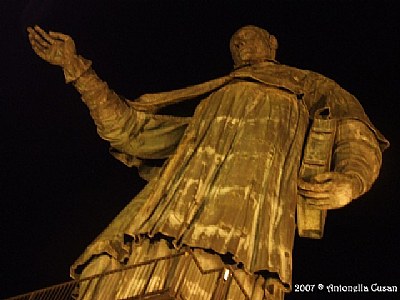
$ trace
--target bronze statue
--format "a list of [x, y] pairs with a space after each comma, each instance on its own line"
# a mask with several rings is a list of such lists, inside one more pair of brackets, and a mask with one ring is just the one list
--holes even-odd
[[[368, 191], [378, 175], [381, 164], [381, 154], [389, 143], [371, 123], [356, 98], [329, 79], [317, 73], [280, 64], [275, 59], [278, 44], [276, 38], [265, 30], [254, 26], [241, 27], [232, 37], [230, 47], [234, 63], [234, 70], [226, 76], [182, 89], [163, 93], [146, 94], [133, 101], [125, 99], [114, 92], [99, 78], [91, 67], [91, 61], [77, 55], [72, 37], [59, 33], [47, 32], [36, 26], [28, 29], [30, 42], [36, 54], [46, 61], [63, 68], [67, 83], [72, 83], [82, 96], [97, 126], [99, 135], [111, 143], [111, 153], [128, 166], [135, 166], [149, 183], [82, 254], [71, 268], [72, 277], [84, 277], [119, 268], [123, 266], [188, 251], [192, 253], [203, 270], [225, 267], [235, 276], [241, 291], [229, 283], [224, 292], [229, 299], [241, 299], [242, 291], [250, 299], [283, 299], [285, 293], [291, 290], [292, 253], [296, 222], [301, 236], [321, 238], [326, 210], [341, 208]], [[185, 268], [183, 256], [160, 269], [154, 268], [152, 272], [137, 272], [119, 279], [119, 287], [114, 291], [107, 291], [110, 299], [134, 297], [134, 290], [148, 277], [160, 282], [174, 281]], [[187, 299], [210, 299], [217, 278], [196, 276], [189, 272], [174, 289], [175, 296], [179, 293]], [[185, 118], [156, 114], [161, 107], [197, 97], [204, 97], [191, 118]], [[97, 298], [101, 290], [100, 280], [91, 287], [83, 287], [86, 293], [81, 299]], [[166, 159], [162, 167], [151, 167], [146, 162], [152, 159]]]

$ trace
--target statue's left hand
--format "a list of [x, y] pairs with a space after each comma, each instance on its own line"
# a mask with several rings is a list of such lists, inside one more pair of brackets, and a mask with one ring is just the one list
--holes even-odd
[[315, 176], [309, 181], [299, 180], [298, 187], [299, 194], [303, 195], [306, 199], [306, 203], [318, 209], [324, 209], [324, 210], [341, 208], [351, 202], [355, 197], [355, 189], [357, 178], [351, 175], [334, 172], [326, 172]]

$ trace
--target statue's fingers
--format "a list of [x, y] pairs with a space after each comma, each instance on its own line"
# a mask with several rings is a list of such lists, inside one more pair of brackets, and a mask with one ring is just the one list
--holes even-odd
[[322, 183], [327, 182], [337, 177], [337, 174], [332, 172], [325, 172], [327, 173], [323, 173], [315, 175], [312, 179], [311, 177], [311, 182]]
[[298, 182], [298, 186], [299, 190], [310, 191], [318, 192], [318, 193], [322, 192], [326, 192], [330, 191], [332, 187], [332, 183], [331, 182], [323, 183], [313, 183], [307, 182], [303, 180], [299, 180]]
[[33, 45], [37, 45], [47, 49], [50, 45], [49, 43], [44, 40], [39, 36], [35, 33], [30, 33], [29, 36], [30, 43]]
[[311, 206], [316, 209], [325, 210], [339, 209], [340, 208], [344, 206], [331, 200], [332, 199], [327, 199], [325, 200], [317, 201], [313, 200], [307, 201], [307, 204]]
[[64, 41], [67, 41], [65, 40], [70, 39], [70, 35], [69, 37], [68, 35], [57, 32], [50, 31], [49, 33], [50, 37]]
[[41, 36], [34, 35], [32, 38], [34, 43], [39, 45], [43, 47], [44, 48], [48, 48], [50, 45], [47, 41], [40, 37]]
[[31, 27], [27, 27], [27, 30], [29, 34], [33, 33], [34, 31], [35, 30]]
[[36, 31], [33, 30], [29, 32], [29, 36], [28, 36], [31, 43], [32, 44], [39, 44], [46, 48], [50, 46], [50, 43], [43, 39]]
[[314, 184], [309, 183], [302, 179], [299, 179], [298, 182], [298, 186], [300, 189], [304, 189], [307, 190], [311, 189]]
[[31, 44], [35, 43], [35, 41], [34, 34], [31, 32], [29, 32], [28, 37], [29, 41]]
[[316, 199], [321, 199], [330, 198], [330, 193], [326, 192], [322, 192], [309, 190], [299, 190], [298, 193], [303, 196], [307, 198]]
[[328, 198], [323, 198], [321, 199], [307, 199], [306, 202], [309, 205], [316, 207], [316, 208], [325, 209], [329, 208], [332, 204], [330, 199]]
[[42, 52], [35, 52], [39, 57], [46, 61], [48, 61], [48, 58], [46, 54]]
[[33, 46], [32, 47], [32, 48], [36, 54], [40, 57], [45, 60], [47, 59], [47, 56], [45, 50], [41, 48], [41, 45], [40, 47], [36, 45], [35, 45]]
[[34, 28], [35, 30], [42, 39], [43, 40], [50, 44], [52, 44], [54, 43], [54, 39], [50, 37], [48, 33], [45, 32], [42, 28], [37, 25]]
[[334, 206], [331, 204], [323, 204], [325, 205], [320, 204], [318, 205], [310, 205], [312, 208], [320, 210], [330, 210], [338, 208], [339, 207]]
[[33, 43], [32, 46], [32, 48], [36, 54], [42, 57], [43, 56], [45, 56], [47, 48], [46, 48], [43, 46], [39, 44], [35, 43]]
[[44, 56], [49, 50], [49, 45], [45, 43], [41, 43], [40, 40], [38, 40], [34, 38], [32, 38], [31, 40], [30, 38], [31, 45], [33, 49], [36, 53], [40, 52], [41, 54], [42, 52]]

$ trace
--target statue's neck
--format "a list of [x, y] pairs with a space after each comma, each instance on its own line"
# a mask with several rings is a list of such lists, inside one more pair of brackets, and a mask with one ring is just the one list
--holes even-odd
[[234, 67], [235, 71], [236, 70], [247, 67], [251, 67], [255, 66], [256, 67], [260, 67], [264, 66], [271, 65], [279, 64], [279, 62], [273, 59], [263, 59], [263, 60], [252, 62], [245, 63]]

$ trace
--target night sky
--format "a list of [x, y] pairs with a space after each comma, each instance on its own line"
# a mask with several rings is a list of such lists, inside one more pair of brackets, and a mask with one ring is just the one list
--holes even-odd
[[[46, 63], [34, 54], [29, 45], [25, 27], [38, 24], [47, 30], [59, 31], [70, 35], [74, 38], [79, 54], [93, 61], [94, 69], [115, 91], [131, 100], [144, 93], [170, 90], [201, 82], [227, 74], [233, 68], [228, 46], [231, 34], [243, 25], [252, 24], [265, 28], [278, 38], [279, 46], [277, 58], [281, 63], [318, 72], [334, 80], [357, 97], [375, 126], [391, 141], [391, 147], [384, 153], [381, 174], [372, 190], [343, 209], [329, 212], [323, 240], [318, 241], [295, 238], [293, 284], [330, 284], [353, 285], [360, 284], [400, 285], [399, 242], [399, 179], [400, 161], [398, 153], [399, 141], [399, 52], [399, 14], [394, 1], [186, 1], [150, 0], [146, 1], [64, 0], [2, 0], [0, 6], [1, 79], [0, 90], [1, 153], [0, 178], [0, 299], [69, 280], [69, 267], [89, 243], [93, 240], [144, 185], [136, 170], [126, 167], [109, 155], [107, 143], [99, 138], [87, 109], [72, 86], [65, 84], [61, 69]], [[330, 294], [319, 292], [311, 294], [293, 293], [285, 299], [369, 299], [372, 294]], [[375, 299], [395, 299], [400, 295], [373, 294]], [[191, 107], [185, 107], [176, 114], [185, 114]]]

